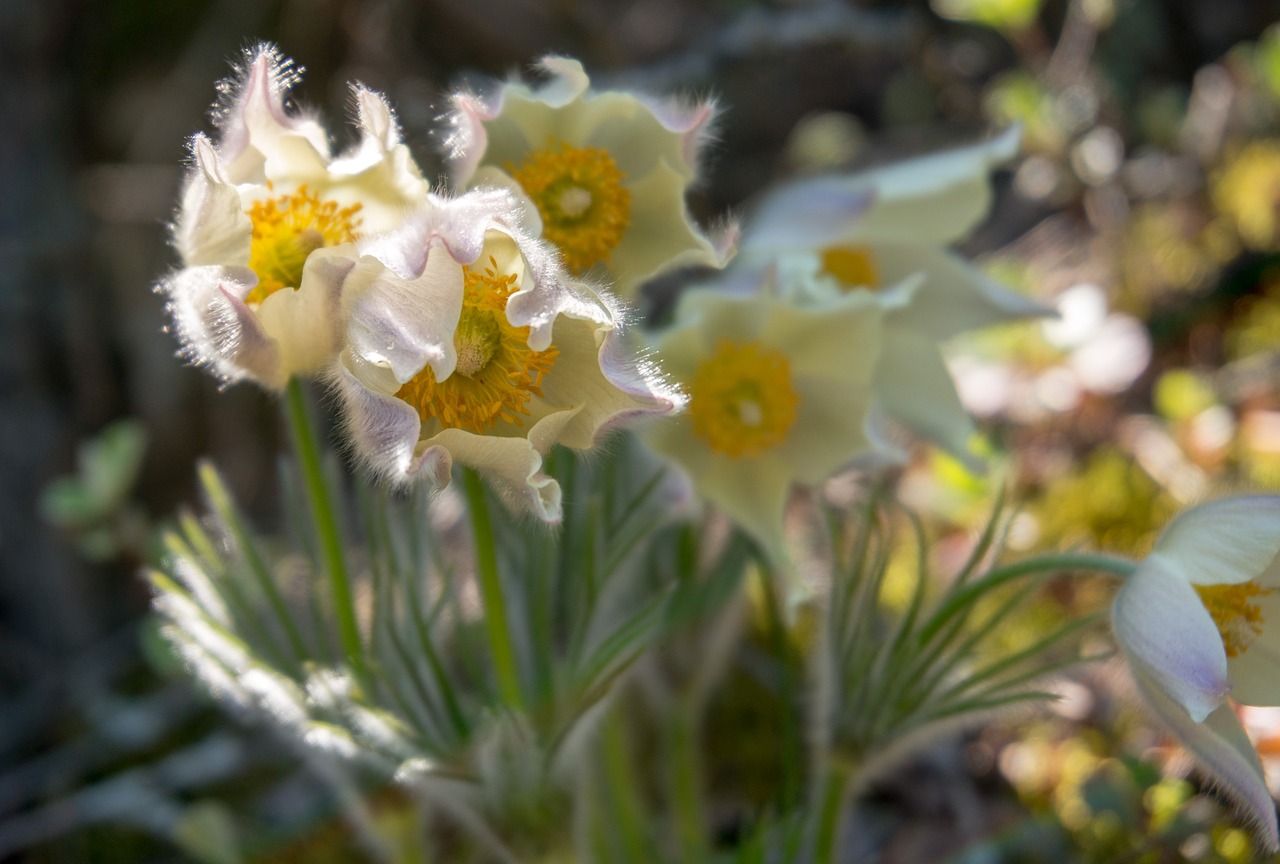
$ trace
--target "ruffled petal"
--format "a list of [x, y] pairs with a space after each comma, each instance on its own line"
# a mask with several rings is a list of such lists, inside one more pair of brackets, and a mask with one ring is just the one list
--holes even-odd
[[356, 146], [333, 161], [324, 170], [325, 174], [320, 183], [329, 197], [344, 204], [360, 203], [361, 230], [367, 235], [397, 228], [404, 215], [427, 201], [429, 186], [402, 140], [398, 123], [390, 106], [381, 94], [357, 85], [352, 88], [361, 138]]
[[383, 370], [364, 361], [352, 351], [343, 351], [340, 362], [334, 366], [331, 378], [344, 408], [344, 434], [351, 441], [353, 452], [375, 476], [399, 486], [413, 480], [425, 480], [433, 489], [448, 485], [452, 463], [447, 450], [439, 447], [419, 447], [422, 424], [417, 412], [408, 404], [369, 385], [370, 380], [377, 382]]
[[1218, 629], [1190, 583], [1164, 568], [1160, 561], [1148, 557], [1126, 580], [1114, 600], [1112, 622], [1116, 638], [1135, 673], [1148, 678], [1195, 722], [1200, 723], [1223, 702], [1230, 688], [1225, 649]]
[[429, 364], [439, 380], [452, 373], [456, 365], [456, 351], [453, 340], [463, 304], [463, 268], [442, 244], [429, 249], [422, 270], [412, 278], [403, 278], [373, 256], [365, 255], [350, 275], [343, 300], [348, 342], [355, 351], [368, 362], [388, 366], [397, 382], [404, 384]]
[[277, 343], [262, 327], [257, 317], [242, 300], [257, 283], [257, 277], [247, 267], [202, 266], [186, 268], [175, 273], [157, 287], [168, 297], [168, 307], [183, 346], [183, 354], [190, 362], [207, 367], [224, 382], [232, 382], [249, 377], [268, 387], [281, 388], [285, 382], [281, 375], [280, 353]]
[[1138, 688], [1146, 703], [1161, 722], [1170, 729], [1183, 745], [1244, 812], [1269, 850], [1273, 852], [1280, 848], [1280, 828], [1277, 824], [1276, 808], [1265, 781], [1265, 775], [1253, 745], [1229, 705], [1221, 705], [1211, 712], [1203, 722], [1194, 722], [1183, 708], [1163, 691], [1159, 683], [1135, 669], [1134, 674]]
[[582, 407], [561, 430], [557, 442], [574, 449], [589, 449], [597, 445], [610, 431], [643, 415], [666, 416], [683, 408], [684, 398], [678, 389], [666, 382], [652, 365], [638, 362], [614, 322], [602, 323], [564, 315], [555, 323], [553, 343], [559, 352], [556, 362], [556, 373], [548, 376], [542, 385], [543, 401], [552, 405], [578, 405]]
[[292, 115], [285, 110], [284, 99], [299, 77], [291, 61], [283, 57], [273, 45], [262, 45], [247, 55], [248, 64], [239, 81], [224, 85], [226, 92], [233, 94], [222, 110], [220, 120], [219, 153], [233, 182], [242, 183], [261, 174], [265, 162], [278, 159], [281, 142], [291, 139], [303, 142], [320, 160], [328, 162], [329, 146], [323, 126], [305, 114]]
[[701, 265], [715, 267], [723, 266], [725, 259], [692, 221], [685, 206], [684, 193], [687, 181], [663, 159], [644, 178], [630, 185], [632, 200], [631, 222], [622, 241], [606, 263], [616, 294], [626, 298], [633, 297], [643, 282], [658, 273], [686, 266]]
[[243, 211], [239, 194], [224, 176], [214, 144], [203, 135], [196, 135], [190, 144], [194, 169], [187, 179], [183, 190], [181, 207], [173, 231], [174, 243], [186, 266], [218, 265], [242, 265], [247, 263], [250, 255], [252, 224]]
[[339, 299], [344, 280], [356, 264], [356, 251], [352, 244], [315, 250], [306, 260], [299, 289], [282, 289], [267, 297], [255, 312], [259, 325], [275, 342], [278, 350], [279, 374], [284, 377], [276, 386], [283, 386], [289, 377], [297, 375], [308, 376], [318, 372], [333, 359], [339, 344]]
[[1165, 571], [1188, 583], [1200, 585], [1236, 584], [1260, 577], [1270, 569], [1280, 552], [1280, 496], [1254, 496], [1228, 498], [1193, 507], [1179, 514], [1163, 532], [1148, 560], [1158, 560]]

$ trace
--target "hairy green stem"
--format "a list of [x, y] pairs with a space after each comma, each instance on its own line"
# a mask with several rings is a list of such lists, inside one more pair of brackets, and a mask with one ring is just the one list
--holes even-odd
[[499, 692], [504, 702], [511, 708], [522, 709], [525, 705], [507, 619], [504, 596], [496, 556], [495, 539], [483, 481], [474, 469], [464, 467], [462, 474], [474, 538], [477, 574], [485, 615], [486, 632], [493, 657]]
[[368, 678], [363, 648], [358, 628], [341, 534], [339, 529], [333, 495], [324, 473], [316, 432], [311, 420], [301, 379], [295, 377], [290, 379], [285, 392], [286, 412], [294, 449], [300, 465], [313, 526], [329, 581], [334, 612], [337, 618], [342, 646], [347, 660], [356, 676], [364, 683]]

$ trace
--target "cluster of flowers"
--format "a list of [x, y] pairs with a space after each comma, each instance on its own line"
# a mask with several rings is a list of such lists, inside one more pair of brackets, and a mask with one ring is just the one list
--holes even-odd
[[[392, 110], [380, 94], [354, 87], [360, 143], [335, 158], [318, 120], [285, 107], [298, 73], [273, 48], [251, 52], [218, 113], [218, 140], [197, 135], [173, 237], [184, 266], [161, 284], [188, 355], [228, 382], [246, 378], [278, 391], [294, 376], [323, 377], [339, 396], [352, 449], [373, 473], [392, 482], [448, 483], [453, 461], [477, 468], [511, 505], [554, 523], [561, 513], [559, 488], [542, 470], [542, 457], [556, 444], [587, 450], [610, 429], [638, 415], [685, 415], [648, 429], [654, 447], [683, 466], [700, 492], [780, 557], [782, 512], [792, 482], [816, 483], [861, 454], [897, 452], [885, 430], [894, 422], [964, 457], [971, 430], [936, 344], [961, 330], [1041, 312], [1039, 307], [994, 285], [944, 247], [966, 234], [989, 208], [989, 171], [1017, 150], [1014, 131], [988, 143], [864, 175], [806, 181], [778, 191], [759, 206], [744, 235], [728, 226], [714, 242], [689, 219], [685, 203], [714, 114], [713, 106], [592, 90], [580, 64], [564, 58], [543, 59], [544, 84], [506, 83], [486, 95], [454, 96], [447, 156], [456, 192], [448, 197], [431, 190], [402, 140]], [[650, 338], [657, 358], [623, 335], [626, 304], [655, 273], [699, 264], [718, 275], [685, 291], [671, 328]]]
[[[354, 87], [360, 143], [336, 157], [318, 120], [285, 105], [298, 74], [272, 48], [260, 48], [226, 91], [217, 140], [197, 135], [173, 235], [183, 265], [161, 284], [188, 356], [228, 382], [245, 379], [279, 391], [294, 377], [320, 377], [336, 391], [351, 449], [374, 474], [393, 483], [448, 484], [454, 461], [477, 469], [512, 507], [553, 523], [561, 519], [561, 490], [542, 465], [552, 446], [592, 449], [608, 431], [643, 415], [669, 416], [642, 429], [652, 448], [681, 467], [699, 494], [734, 520], [778, 564], [787, 560], [782, 519], [793, 483], [815, 484], [860, 457], [900, 458], [901, 428], [973, 464], [971, 426], [937, 345], [963, 330], [1041, 314], [1041, 307], [992, 283], [946, 248], [966, 235], [990, 208], [990, 170], [1015, 154], [1018, 133], [865, 174], [803, 180], [767, 195], [745, 222], [712, 240], [689, 219], [685, 203], [714, 114], [713, 106], [594, 91], [575, 60], [547, 58], [541, 87], [509, 82], [484, 95], [455, 95], [446, 155], [456, 190], [447, 196], [432, 192], [402, 140], [392, 111], [380, 94]], [[1239, 499], [1191, 510], [1176, 522], [1116, 598], [1115, 629], [1148, 702], [1253, 812], [1272, 846], [1277, 844], [1275, 816], [1257, 758], [1225, 699], [1275, 704], [1276, 629], [1262, 626], [1279, 608], [1280, 503]], [[685, 287], [671, 323], [640, 350], [625, 329], [627, 305], [653, 275], [691, 264], [712, 273]]]

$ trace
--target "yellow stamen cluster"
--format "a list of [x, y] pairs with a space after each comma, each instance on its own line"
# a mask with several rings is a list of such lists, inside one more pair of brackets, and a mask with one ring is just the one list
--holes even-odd
[[859, 287], [874, 289], [879, 286], [879, 275], [873, 255], [868, 247], [859, 245], [827, 247], [821, 251], [821, 260], [822, 272], [833, 278], [846, 290]]
[[336, 202], [320, 198], [304, 185], [291, 194], [253, 203], [247, 213], [252, 223], [252, 233], [249, 266], [258, 277], [258, 284], [246, 298], [247, 302], [260, 303], [273, 293], [284, 288], [297, 289], [300, 285], [304, 266], [308, 256], [318, 248], [354, 241], [358, 236], [360, 203], [340, 208]]
[[493, 258], [484, 272], [465, 269], [463, 309], [453, 339], [458, 361], [454, 373], [438, 381], [429, 365], [401, 387], [395, 396], [414, 407], [424, 423], [435, 417], [446, 428], [458, 428], [481, 435], [501, 421], [517, 426], [523, 425], [520, 415], [529, 415], [527, 404], [532, 396], [541, 396], [541, 384], [559, 353], [555, 346], [540, 352], [528, 348], [529, 327], [514, 327], [505, 316], [508, 297], [517, 290], [515, 274], [500, 275]]
[[623, 185], [625, 175], [607, 151], [599, 148], [576, 148], [562, 142], [557, 147], [553, 140], [544, 148], [532, 152], [519, 167], [507, 164], [507, 169], [535, 204], [543, 222], [544, 235], [560, 249], [567, 267], [579, 276], [597, 263], [605, 262], [620, 242], [630, 223], [632, 194]]
[[1264, 620], [1256, 599], [1274, 593], [1276, 589], [1264, 588], [1252, 582], [1202, 586], [1193, 586], [1215, 623], [1222, 637], [1227, 657], [1235, 657], [1245, 652], [1262, 632]]
[[765, 348], [754, 342], [736, 342], [723, 339], [717, 346], [714, 354], [701, 364], [689, 385], [690, 397], [689, 412], [695, 433], [717, 452], [736, 458], [757, 456], [782, 443], [795, 422], [799, 398], [792, 385], [789, 360], [782, 353]]

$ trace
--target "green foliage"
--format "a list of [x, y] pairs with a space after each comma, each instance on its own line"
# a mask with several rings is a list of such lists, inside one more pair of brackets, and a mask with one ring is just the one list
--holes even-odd
[[77, 453], [77, 473], [53, 480], [42, 492], [39, 503], [41, 514], [47, 522], [67, 533], [85, 557], [97, 561], [109, 560], [128, 550], [138, 548], [145, 533], [145, 519], [137, 509], [129, 503], [128, 497], [137, 480], [147, 443], [145, 430], [137, 420], [123, 420], [110, 425], [97, 436], [81, 443]]

